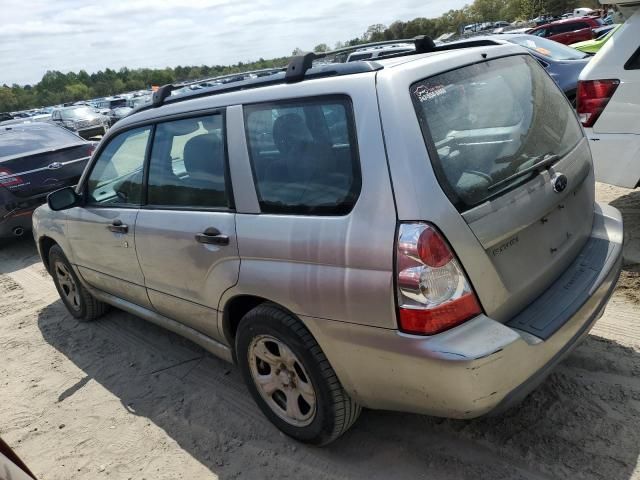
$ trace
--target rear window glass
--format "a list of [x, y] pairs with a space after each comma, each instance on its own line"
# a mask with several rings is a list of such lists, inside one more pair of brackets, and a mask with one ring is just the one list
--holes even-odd
[[44, 124], [38, 125], [14, 126], [0, 127], [0, 161], [5, 157], [11, 157], [47, 149], [53, 149], [80, 143], [84, 143], [82, 139], [63, 128], [42, 123]]
[[410, 88], [412, 98], [438, 179], [450, 198], [459, 209], [465, 209], [481, 203], [530, 179], [535, 172], [504, 182], [507, 178], [529, 169], [548, 155], [564, 156], [582, 139], [582, 131], [564, 95], [534, 59], [527, 55], [519, 55], [475, 64], [414, 83]]

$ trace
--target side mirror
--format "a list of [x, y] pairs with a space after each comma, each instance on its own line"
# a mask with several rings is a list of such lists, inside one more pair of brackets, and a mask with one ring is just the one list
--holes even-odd
[[50, 209], [54, 211], [58, 211], [68, 209], [79, 205], [81, 197], [75, 192], [74, 187], [66, 187], [50, 193], [47, 197], [47, 202]]

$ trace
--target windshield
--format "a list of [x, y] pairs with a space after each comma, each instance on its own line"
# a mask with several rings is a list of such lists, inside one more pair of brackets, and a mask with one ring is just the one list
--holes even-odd
[[523, 35], [508, 38], [509, 41], [517, 44], [555, 60], [572, 60], [583, 59], [589, 55], [557, 42], [533, 35]]
[[[569, 152], [583, 136], [577, 120], [562, 92], [535, 59], [527, 55], [517, 55], [467, 66], [414, 83], [410, 88], [412, 98], [438, 179], [452, 201], [461, 210], [477, 205], [530, 179], [536, 172], [523, 173], [553, 155], [560, 158]], [[504, 181], [520, 172], [524, 174], [506, 182]]]
[[84, 143], [84, 140], [65, 129], [52, 125], [42, 123], [41, 125], [33, 124], [22, 126], [15, 125], [4, 127], [0, 127], [0, 161], [7, 157], [13, 157], [19, 155], [25, 155], [37, 151], [54, 149], [75, 144]]
[[63, 119], [80, 119], [93, 118], [97, 116], [97, 114], [91, 108], [82, 106], [84, 107], [73, 108], [69, 109], [61, 110], [61, 114]]

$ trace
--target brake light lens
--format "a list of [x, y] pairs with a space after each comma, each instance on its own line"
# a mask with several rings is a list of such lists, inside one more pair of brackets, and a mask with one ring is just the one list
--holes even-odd
[[0, 167], [0, 185], [4, 187], [13, 187], [22, 184], [23, 180], [18, 176], [13, 174], [10, 170], [5, 167]]
[[614, 79], [598, 80], [579, 81], [577, 91], [577, 112], [581, 122], [584, 127], [592, 127], [606, 106], [616, 90], [620, 82]]
[[436, 334], [460, 324], [476, 316], [482, 312], [478, 299], [452, 250], [443, 237], [434, 226], [426, 223], [402, 223], [399, 229], [396, 256], [396, 271], [400, 329], [407, 333], [426, 335]]

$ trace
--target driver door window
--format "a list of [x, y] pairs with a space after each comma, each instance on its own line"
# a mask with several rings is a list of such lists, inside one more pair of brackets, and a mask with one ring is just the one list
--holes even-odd
[[90, 174], [87, 183], [87, 204], [92, 205], [117, 206], [139, 206], [142, 200], [143, 167], [150, 135], [151, 127], [145, 127], [127, 131], [112, 139], [107, 146], [103, 149]]

